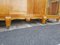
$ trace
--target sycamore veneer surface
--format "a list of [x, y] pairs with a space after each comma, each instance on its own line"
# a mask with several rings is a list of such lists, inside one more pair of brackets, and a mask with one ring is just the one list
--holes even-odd
[[[4, 19], [6, 16], [11, 16], [12, 18], [11, 19], [15, 19], [16, 18], [16, 19], [24, 19], [29, 17], [29, 18], [35, 19], [35, 18], [37, 19], [37, 18], [39, 18], [39, 17], [42, 18], [43, 16], [46, 16], [46, 4], [48, 4], [48, 2], [47, 2], [48, 0], [0, 0], [0, 19]], [[51, 15], [50, 17], [53, 17], [54, 18], [55, 16], [51, 16], [55, 14], [58, 12], [58, 10], [60, 10], [60, 8], [58, 9], [58, 3], [53, 1], [54, 3], [52, 3], [52, 5], [50, 7], [48, 7], [49, 10], [47, 10], [50, 14], [47, 14], [47, 15]], [[51, 14], [53, 14], [51, 15]], [[56, 7], [55, 7], [56, 6]]]

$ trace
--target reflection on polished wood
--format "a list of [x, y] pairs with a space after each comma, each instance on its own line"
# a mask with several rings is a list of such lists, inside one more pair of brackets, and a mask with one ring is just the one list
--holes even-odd
[[[50, 7], [48, 7], [48, 9], [46, 7], [47, 6], [48, 0], [27, 0], [27, 12], [26, 11], [22, 11], [20, 12], [20, 11], [16, 10], [13, 11], [13, 7], [11, 5], [0, 5], [0, 20], [5, 20], [7, 29], [8, 28], [10, 27], [11, 24], [11, 20], [14, 20], [14, 19], [26, 19], [26, 21], [30, 21], [31, 19], [42, 19], [42, 22], [43, 24], [46, 23], [46, 20], [52, 18], [52, 19], [56, 19], [57, 21], [59, 21], [60, 17], [59, 15], [60, 14], [60, 6], [59, 6], [60, 4], [57, 5], [58, 2], [57, 3], [55, 3], [56, 1], [53, 1], [51, 5], [53, 5], [53, 6]], [[57, 7], [53, 8], [54, 4]], [[49, 14], [46, 14], [46, 10]], [[56, 14], [56, 13], [59, 13], [59, 14]], [[54, 10], [52, 11], [52, 9]], [[53, 13], [53, 14], [52, 13]], [[55, 14], [56, 14], [56, 15]]]

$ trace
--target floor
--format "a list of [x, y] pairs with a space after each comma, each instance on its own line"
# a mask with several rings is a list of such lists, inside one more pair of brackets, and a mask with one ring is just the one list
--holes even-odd
[[33, 20], [30, 22], [26, 22], [25, 20], [21, 21], [23, 20], [13, 20], [10, 28], [8, 29], [6, 29], [4, 21], [0, 21], [0, 45], [60, 45], [60, 21], [58, 22], [57, 23], [54, 19], [54, 22], [53, 20], [49, 20], [45, 23], [47, 24], [41, 24], [40, 20]]
[[16, 29], [9, 31], [0, 32], [0, 45], [60, 45], [60, 24], [57, 24], [53, 25], [46, 25], [42, 26], [38, 25], [40, 26], [35, 26], [27, 28], [20, 29]]

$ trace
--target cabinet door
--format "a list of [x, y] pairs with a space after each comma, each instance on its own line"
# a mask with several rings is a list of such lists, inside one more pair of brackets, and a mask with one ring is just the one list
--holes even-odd
[[27, 13], [27, 0], [10, 0], [11, 3], [10, 4], [12, 8], [11, 12], [9, 13], [16, 13], [18, 14], [21, 13], [19, 14], [23, 13]]
[[9, 6], [9, 0], [0, 0], [0, 14], [8, 14], [9, 12], [10, 7]]
[[39, 10], [40, 12], [40, 2], [41, 4], [40, 0], [34, 0], [33, 4], [34, 2], [33, 7], [33, 14], [40, 14]]
[[28, 0], [28, 13], [38, 14], [45, 15], [45, 12], [46, 0]]
[[33, 12], [34, 0], [27, 0], [27, 13], [29, 14], [33, 14]]
[[48, 9], [48, 14], [51, 15], [57, 15], [59, 12], [59, 1], [55, 0], [56, 1], [50, 1], [50, 3]]

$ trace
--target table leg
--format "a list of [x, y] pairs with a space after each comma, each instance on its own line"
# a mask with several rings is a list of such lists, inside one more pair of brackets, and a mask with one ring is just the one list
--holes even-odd
[[11, 24], [11, 17], [7, 17], [9, 16], [5, 17], [5, 19], [6, 27], [9, 28]]

